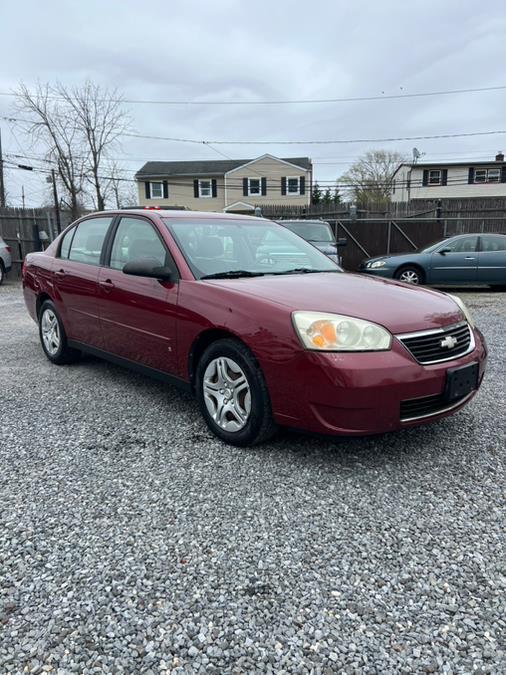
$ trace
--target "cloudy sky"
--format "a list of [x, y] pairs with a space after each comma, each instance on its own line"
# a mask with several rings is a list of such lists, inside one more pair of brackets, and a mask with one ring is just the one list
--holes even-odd
[[[203, 102], [197, 105], [128, 104], [133, 130], [139, 134], [214, 141], [268, 141], [263, 144], [246, 145], [230, 144], [212, 146], [125, 137], [114, 154], [129, 178], [147, 160], [221, 158], [217, 151], [231, 158], [253, 157], [268, 152], [281, 156], [310, 156], [314, 161], [316, 178], [324, 182], [338, 178], [352, 161], [371, 148], [386, 148], [410, 154], [414, 145], [432, 160], [487, 159], [506, 146], [506, 135], [427, 140], [366, 143], [279, 145], [279, 141], [369, 139], [504, 130], [506, 89], [488, 92], [351, 102], [274, 105], [211, 105], [205, 101], [256, 101], [387, 96], [460, 89], [506, 86], [505, 63], [506, 8], [503, 0], [491, 0], [482, 4], [469, 0], [385, 0], [271, 1], [217, 0], [150, 0], [149, 4], [131, 0], [68, 0], [5, 2], [0, 3], [0, 122], [5, 160], [37, 164], [14, 155], [37, 156], [43, 149], [30, 147], [29, 140], [5, 116], [13, 115], [11, 96], [2, 95], [13, 91], [21, 80], [29, 86], [39, 81], [77, 85], [88, 78], [107, 87], [119, 87], [126, 99]], [[9, 168], [4, 173], [10, 205], [20, 205], [23, 184], [28, 205], [38, 205], [48, 192], [42, 175]]]

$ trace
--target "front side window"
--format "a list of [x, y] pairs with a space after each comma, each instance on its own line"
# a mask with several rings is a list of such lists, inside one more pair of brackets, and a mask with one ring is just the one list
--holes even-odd
[[441, 170], [430, 170], [429, 173], [428, 177], [428, 181], [429, 185], [437, 185], [441, 184]]
[[462, 253], [475, 252], [477, 248], [477, 236], [470, 236], [468, 237], [460, 237], [460, 238], [448, 241], [445, 245], [440, 248], [445, 249], [452, 253]]
[[259, 178], [249, 178], [248, 181], [248, 194], [251, 196], [256, 195], [260, 195], [261, 193], [261, 179]]
[[207, 179], [203, 180], [199, 180], [199, 197], [204, 198], [208, 198], [212, 197], [212, 189], [211, 180]]
[[170, 230], [196, 278], [200, 279], [209, 275], [226, 275], [230, 274], [240, 276], [296, 273], [302, 269], [305, 273], [322, 271], [335, 272], [340, 271], [330, 259], [300, 237], [286, 228], [271, 222], [250, 222], [242, 220], [214, 219], [210, 221], [195, 219], [173, 220], [168, 218], [163, 220]]
[[163, 186], [162, 182], [151, 182], [150, 185], [150, 197], [153, 199], [159, 199], [163, 198]]
[[287, 194], [296, 195], [300, 194], [300, 177], [287, 177]]
[[155, 266], [165, 266], [167, 262], [167, 251], [153, 225], [144, 219], [128, 217], [122, 217], [114, 238], [109, 266], [114, 269], [122, 270], [127, 263], [134, 261], [149, 260]]
[[98, 217], [83, 221], [78, 225], [72, 241], [68, 258], [73, 261], [86, 263], [94, 265], [99, 265], [102, 248], [105, 237], [109, 227], [112, 221], [112, 217]]

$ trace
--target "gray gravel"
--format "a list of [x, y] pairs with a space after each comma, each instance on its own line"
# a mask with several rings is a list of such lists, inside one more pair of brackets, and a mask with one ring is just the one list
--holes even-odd
[[369, 439], [325, 440], [285, 433], [266, 446], [245, 450], [224, 446], [208, 433], [192, 400], [172, 389], [91, 358], [71, 367], [52, 367], [39, 349], [36, 327], [26, 315], [19, 287], [11, 282], [0, 289], [0, 673], [23, 673], [501, 673], [506, 671], [505, 542], [505, 360], [506, 294], [463, 293], [490, 342], [489, 372], [478, 398], [463, 412], [437, 425]]

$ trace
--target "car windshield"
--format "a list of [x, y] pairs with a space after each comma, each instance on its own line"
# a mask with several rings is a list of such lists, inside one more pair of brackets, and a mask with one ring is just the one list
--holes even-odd
[[323, 242], [335, 242], [335, 238], [330, 226], [326, 223], [310, 222], [300, 222], [280, 221], [282, 225], [308, 241]]
[[196, 279], [207, 278], [261, 276], [265, 275], [328, 272], [341, 272], [340, 268], [321, 252], [287, 229], [271, 221], [230, 219], [178, 219], [163, 218], [164, 222], [173, 235]]

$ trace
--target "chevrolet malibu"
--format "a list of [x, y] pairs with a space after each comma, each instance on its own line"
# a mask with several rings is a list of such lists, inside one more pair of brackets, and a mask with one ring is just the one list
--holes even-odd
[[[27, 255], [23, 268], [23, 288], [28, 311], [38, 325], [42, 348], [51, 363], [68, 364], [86, 352], [178, 385], [195, 394], [207, 425], [222, 440], [243, 447], [269, 438], [279, 426], [334, 435], [363, 435], [400, 429], [440, 419], [462, 408], [474, 396], [482, 381], [486, 360], [486, 344], [464, 304], [457, 297], [392, 281], [344, 273], [322, 253], [283, 226], [264, 219], [228, 214], [134, 210], [91, 214], [74, 223], [43, 252]], [[269, 257], [267, 247], [273, 246], [277, 254]]]

